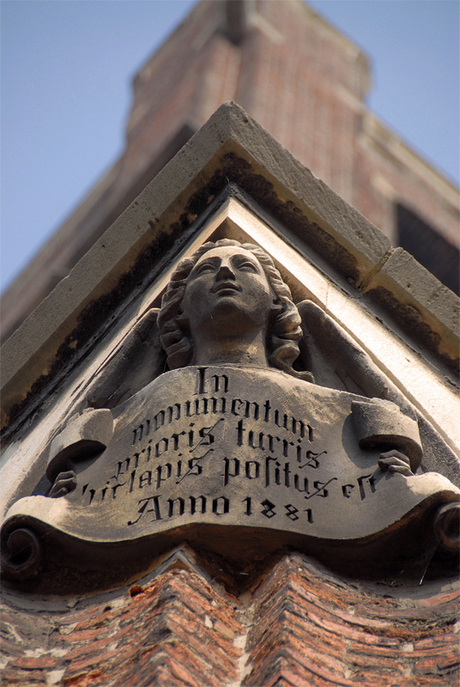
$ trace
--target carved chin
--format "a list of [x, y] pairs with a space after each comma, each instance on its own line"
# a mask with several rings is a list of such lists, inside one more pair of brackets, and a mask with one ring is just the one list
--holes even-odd
[[263, 308], [258, 309], [253, 307], [249, 308], [240, 300], [232, 296], [220, 297], [217, 303], [199, 316], [195, 313], [189, 318], [185, 317], [181, 321], [181, 328], [183, 322], [188, 327], [187, 331], [193, 333], [200, 333], [214, 337], [217, 335], [221, 336], [227, 334], [243, 334], [256, 328], [259, 329], [265, 328], [267, 322], [269, 318], [269, 313]]

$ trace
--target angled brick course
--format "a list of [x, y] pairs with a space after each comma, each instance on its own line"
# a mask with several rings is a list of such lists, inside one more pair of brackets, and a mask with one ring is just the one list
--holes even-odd
[[[4, 616], [17, 628], [13, 634], [4, 623], [2, 685], [71, 685], [77, 687], [238, 687], [324, 687], [360, 685], [367, 687], [452, 687], [458, 677], [459, 660], [457, 611], [458, 589], [452, 584], [432, 583], [416, 588], [355, 583], [333, 576], [312, 560], [300, 554], [288, 554], [266, 571], [265, 576], [238, 596], [211, 582], [208, 572], [192, 563], [193, 553], [186, 550], [191, 567], [179, 569], [169, 568], [138, 585], [100, 597], [80, 601], [73, 607], [43, 610], [23, 611], [6, 602]], [[39, 619], [39, 632], [33, 633], [34, 619]]]
[[[248, 687], [269, 687], [283, 679], [286, 684], [325, 686], [340, 685], [391, 686], [452, 685], [459, 657], [456, 645], [458, 638], [454, 630], [456, 593], [433, 595], [429, 603], [437, 602], [439, 616], [427, 618], [424, 609], [427, 598], [411, 599], [411, 595], [389, 589], [387, 594], [375, 588], [343, 583], [306, 564], [301, 556], [293, 555], [283, 560], [255, 593], [254, 602], [256, 607], [253, 628], [249, 635], [247, 648], [253, 668], [244, 683]], [[278, 676], [273, 682], [273, 668], [276, 664]], [[438, 602], [444, 596], [444, 604]]]

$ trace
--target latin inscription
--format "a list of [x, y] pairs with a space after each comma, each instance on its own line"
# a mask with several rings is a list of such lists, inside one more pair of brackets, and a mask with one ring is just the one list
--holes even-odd
[[103, 482], [94, 479], [80, 483], [75, 497], [85, 508], [96, 509], [102, 504], [122, 505], [127, 514], [125, 526], [130, 529], [158, 522], [188, 520], [206, 516], [222, 522], [228, 516], [237, 521], [277, 523], [280, 529], [286, 524], [294, 524], [307, 532], [323, 517], [324, 509], [331, 511], [341, 503], [362, 502], [371, 498], [377, 490], [373, 471], [344, 476], [339, 467], [340, 458], [316, 416], [312, 417], [297, 404], [294, 411], [285, 408], [278, 398], [250, 396], [242, 392], [241, 385], [232, 385], [232, 374], [215, 374], [215, 368], [196, 368], [195, 389], [188, 385], [189, 397], [160, 405], [157, 398], [149, 405], [155, 409], [120, 428], [117, 458], [107, 466]]

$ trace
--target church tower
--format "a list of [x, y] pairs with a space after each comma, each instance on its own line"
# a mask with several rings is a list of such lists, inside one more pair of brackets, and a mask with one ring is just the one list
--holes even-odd
[[[353, 687], [450, 687], [458, 678], [458, 579], [460, 480], [458, 297], [402, 246], [402, 219], [414, 216], [453, 250], [455, 190], [379, 122], [363, 103], [369, 79], [366, 56], [300, 0], [270, 1], [199, 2], [189, 16], [136, 76], [124, 154], [10, 289], [11, 333], [2, 347], [2, 452], [0, 470], [2, 597], [2, 685], [93, 687]], [[57, 284], [51, 265], [70, 270]], [[38, 286], [33, 300], [29, 279]]]
[[148, 183], [224, 101], [236, 101], [301, 162], [390, 238], [393, 246], [401, 245], [454, 292], [459, 293], [458, 189], [425, 162], [367, 108], [365, 98], [372, 84], [368, 57], [351, 40], [336, 30], [302, 0], [267, 1], [263, 0], [205, 0], [199, 3], [154, 55], [143, 66], [133, 80], [133, 102], [126, 129], [126, 145], [123, 154], [2, 297], [3, 341], [20, 324]]

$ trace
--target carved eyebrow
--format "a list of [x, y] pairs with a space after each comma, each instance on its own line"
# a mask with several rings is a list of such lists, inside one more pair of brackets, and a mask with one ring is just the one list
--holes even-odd
[[197, 263], [196, 266], [200, 266], [204, 264], [215, 264], [221, 259], [217, 256], [210, 256], [204, 258]]
[[235, 254], [232, 258], [233, 261], [237, 262], [237, 264], [249, 263], [255, 267], [260, 271], [262, 269], [258, 260], [253, 258], [250, 256], [243, 254]]
[[[222, 259], [218, 256], [210, 256], [208, 257], [204, 257], [192, 268], [191, 274], [193, 274], [200, 271], [200, 269], [209, 266], [216, 268], [218, 268], [220, 263]], [[260, 272], [262, 272], [262, 269], [258, 261], [250, 256], [240, 253], [241, 254], [236, 253], [231, 257], [231, 261], [234, 262], [237, 267], [245, 263], [249, 263], [256, 269]]]
[[208, 258], [204, 258], [197, 263], [192, 269], [192, 273], [199, 270], [201, 267], [209, 265], [213, 267], [217, 265], [220, 258], [217, 256], [209, 256]]

